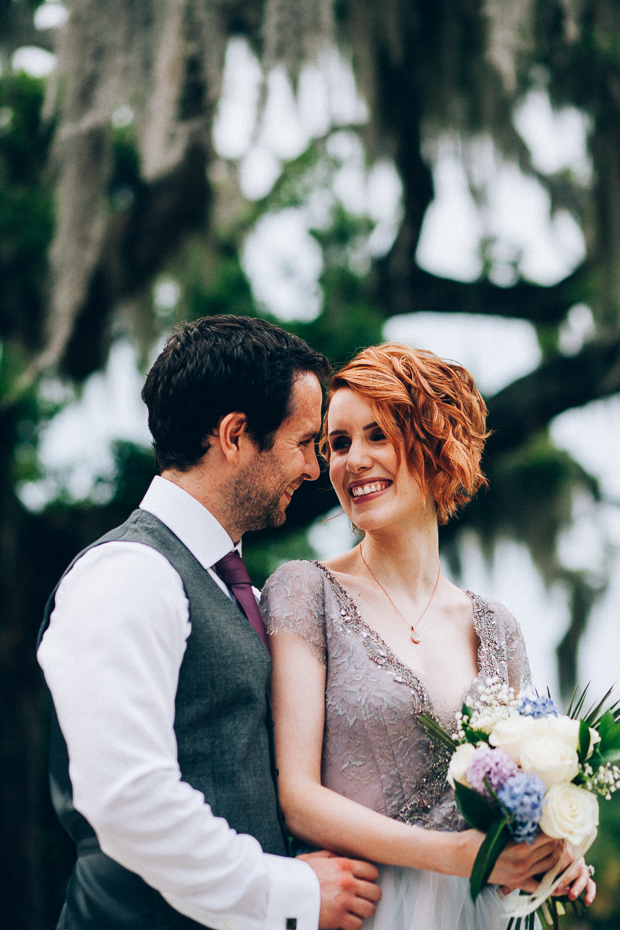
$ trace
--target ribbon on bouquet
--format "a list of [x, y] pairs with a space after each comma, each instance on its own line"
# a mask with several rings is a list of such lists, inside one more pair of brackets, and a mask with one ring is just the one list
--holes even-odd
[[[512, 918], [521, 918], [527, 916], [541, 906], [562, 883], [564, 874], [570, 865], [561, 870], [561, 856], [559, 862], [544, 875], [535, 893], [524, 895], [512, 895], [505, 900], [504, 905], [506, 916]], [[598, 831], [594, 831], [589, 837], [574, 849], [574, 862], [584, 856], [596, 837]]]

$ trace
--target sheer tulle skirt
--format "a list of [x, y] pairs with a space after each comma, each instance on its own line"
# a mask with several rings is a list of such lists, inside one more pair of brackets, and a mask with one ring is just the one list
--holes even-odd
[[395, 866], [379, 866], [380, 874], [379, 881], [383, 895], [374, 916], [364, 922], [363, 930], [506, 930], [509, 920], [505, 914], [502, 898], [496, 886], [486, 886], [474, 906], [469, 895], [468, 879], [459, 877]]

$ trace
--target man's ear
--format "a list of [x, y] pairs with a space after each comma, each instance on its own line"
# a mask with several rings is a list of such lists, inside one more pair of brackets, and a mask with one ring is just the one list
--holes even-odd
[[230, 464], [236, 464], [239, 460], [241, 452], [241, 447], [247, 440], [251, 441], [247, 429], [247, 419], [245, 414], [240, 412], [232, 412], [223, 417], [219, 425], [218, 431], [221, 449], [223, 454]]

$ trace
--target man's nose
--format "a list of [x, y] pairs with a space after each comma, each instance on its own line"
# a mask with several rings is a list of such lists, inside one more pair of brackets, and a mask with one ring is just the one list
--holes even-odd
[[306, 480], [315, 480], [319, 477], [320, 471], [320, 467], [317, 456], [315, 446], [313, 445], [308, 447], [308, 453], [306, 457], [305, 468], [305, 472]]

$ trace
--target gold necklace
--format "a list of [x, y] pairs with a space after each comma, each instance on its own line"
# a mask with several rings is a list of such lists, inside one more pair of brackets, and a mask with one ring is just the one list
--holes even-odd
[[439, 562], [439, 568], [436, 582], [429, 601], [414, 625], [410, 624], [409, 622], [398, 609], [388, 593], [378, 580], [364, 558], [362, 548], [362, 542], [360, 542], [359, 550], [361, 559], [363, 563], [373, 579], [388, 599], [394, 609], [398, 614], [411, 629], [411, 641], [415, 644], [420, 644], [420, 638], [416, 631], [415, 627], [419, 624], [429, 608], [437, 589], [441, 573], [441, 565]]

